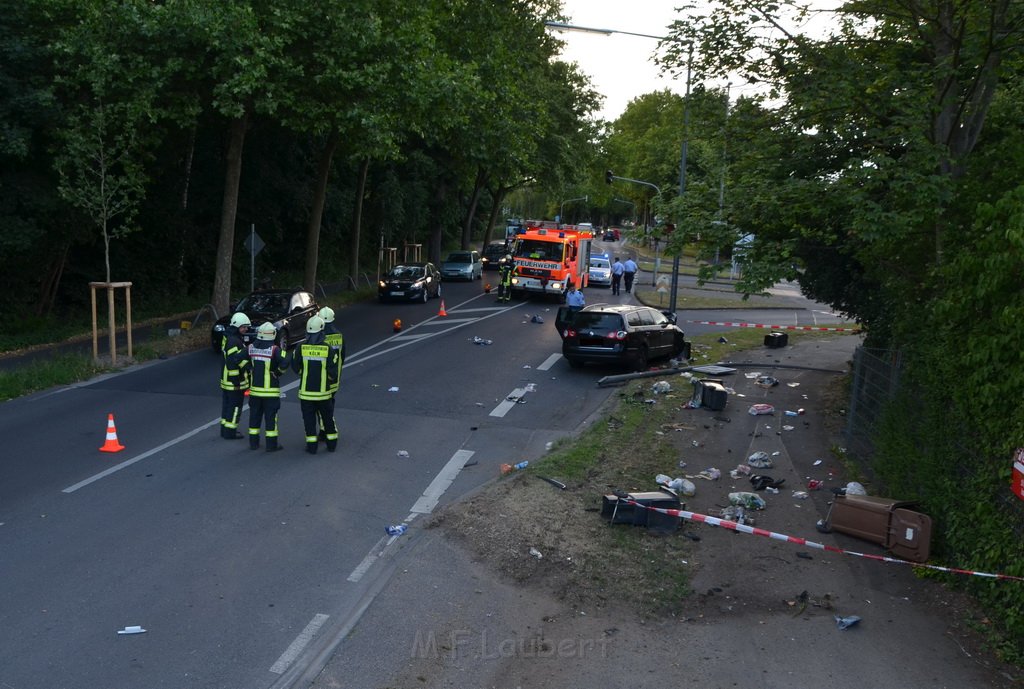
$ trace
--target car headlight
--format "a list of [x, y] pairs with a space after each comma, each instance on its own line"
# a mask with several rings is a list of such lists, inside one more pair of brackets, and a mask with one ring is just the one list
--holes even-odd
[[560, 290], [562, 287], [562, 283], [558, 282], [554, 282], [550, 284], [550, 287], [555, 290]]
[[520, 281], [518, 277], [513, 277], [511, 280], [511, 284], [516, 285], [520, 284]]
[[416, 289], [422, 289], [425, 287], [425, 283], [423, 280], [419, 280], [413, 284], [413, 288]]
[[225, 331], [225, 326], [222, 324], [215, 324], [213, 327], [213, 331], [216, 332], [221, 333]]
[[387, 287], [387, 284], [383, 281], [379, 281], [379, 288], [384, 289], [388, 288]]

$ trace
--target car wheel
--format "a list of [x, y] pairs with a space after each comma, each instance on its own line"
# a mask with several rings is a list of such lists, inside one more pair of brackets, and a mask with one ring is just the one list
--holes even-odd
[[571, 358], [567, 357], [567, 361], [571, 367], [576, 369], [584, 367], [584, 362], [576, 358]]
[[648, 353], [648, 349], [646, 345], [640, 345], [636, 352], [634, 363], [635, 371], [643, 371], [647, 369], [649, 356]]

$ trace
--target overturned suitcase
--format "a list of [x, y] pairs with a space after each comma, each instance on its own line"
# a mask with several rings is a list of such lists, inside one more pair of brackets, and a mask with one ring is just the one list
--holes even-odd
[[782, 332], [772, 332], [764, 336], [764, 346], [771, 348], [780, 348], [785, 347], [788, 343], [788, 333]]
[[[613, 524], [631, 524], [659, 531], [673, 531], [677, 529], [681, 518], [640, 507], [627, 503], [625, 499], [620, 500], [619, 495], [603, 495], [601, 516], [607, 518]], [[658, 491], [626, 493], [623, 497], [645, 506], [666, 509], [684, 509], [686, 504], [681, 503], [676, 493], [668, 488]]]
[[694, 389], [692, 400], [695, 406], [709, 409], [715, 411], [720, 411], [724, 409], [727, 403], [728, 395], [721, 379], [703, 378], [705, 379], [693, 378], [692, 382]]

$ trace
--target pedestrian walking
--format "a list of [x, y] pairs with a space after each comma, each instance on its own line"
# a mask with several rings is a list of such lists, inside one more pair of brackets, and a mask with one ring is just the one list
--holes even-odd
[[[345, 348], [343, 335], [335, 324], [335, 311], [330, 307], [324, 307], [317, 313], [325, 321], [324, 334], [325, 343], [338, 350], [338, 359], [336, 377], [330, 389], [330, 416], [337, 424], [334, 412], [337, 393], [340, 387], [340, 378], [345, 356]], [[326, 440], [326, 433], [321, 425], [320, 432], [320, 439]]]
[[572, 285], [566, 296], [566, 303], [571, 312], [576, 312], [582, 309], [585, 305], [585, 295], [580, 291], [576, 285]]
[[625, 292], [630, 293], [636, 274], [638, 270], [638, 266], [632, 257], [628, 257], [624, 264], [624, 274]]
[[616, 257], [611, 267], [611, 279], [612, 281], [611, 290], [612, 295], [616, 295], [620, 294], [620, 286], [625, 269], [624, 264], [620, 261], [619, 257]]
[[272, 322], [265, 322], [258, 327], [256, 340], [248, 347], [248, 354], [251, 365], [251, 378], [249, 392], [249, 447], [253, 450], [259, 449], [261, 427], [265, 429], [266, 451], [273, 452], [283, 449], [279, 444], [278, 416], [281, 405], [280, 377], [288, 368], [288, 352], [276, 344], [277, 331]]
[[329, 452], [333, 452], [337, 447], [338, 433], [333, 417], [330, 413], [330, 390], [338, 371], [338, 350], [328, 345], [325, 340], [324, 330], [325, 324], [321, 316], [311, 316], [306, 327], [307, 337], [305, 342], [299, 346], [293, 357], [292, 368], [299, 376], [299, 396], [305, 434], [306, 452], [316, 455], [318, 443], [318, 430], [322, 424], [325, 432], [326, 447]]
[[222, 394], [221, 436], [225, 439], [239, 439], [243, 437], [238, 428], [245, 392], [249, 387], [249, 356], [242, 337], [251, 325], [250, 319], [243, 313], [235, 313], [231, 318], [222, 336], [221, 345], [223, 362], [220, 383]]

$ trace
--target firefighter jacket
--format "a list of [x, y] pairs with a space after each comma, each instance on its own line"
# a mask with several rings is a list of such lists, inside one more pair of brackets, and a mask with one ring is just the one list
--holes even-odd
[[274, 398], [280, 396], [280, 377], [288, 368], [288, 353], [272, 341], [256, 340], [248, 347], [248, 354], [251, 364], [250, 397], [270, 397]]
[[249, 388], [249, 381], [250, 363], [247, 351], [237, 327], [227, 326], [222, 341], [222, 348], [223, 364], [220, 385], [223, 390], [245, 390]]
[[330, 389], [333, 394], [337, 392], [340, 386], [340, 378], [345, 356], [344, 337], [333, 322], [325, 324], [324, 335], [324, 339], [326, 344], [338, 350], [338, 358], [337, 369], [335, 379]]
[[516, 269], [515, 262], [511, 263], [507, 263], [500, 265], [499, 271], [500, 283], [507, 286], [511, 285], [511, 281]]
[[309, 334], [304, 343], [296, 349], [292, 363], [292, 368], [299, 376], [300, 380], [298, 396], [300, 400], [318, 401], [331, 399], [331, 387], [337, 379], [337, 374], [340, 369], [339, 362], [339, 351], [326, 343], [324, 332]]

